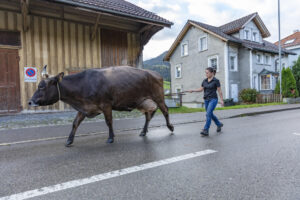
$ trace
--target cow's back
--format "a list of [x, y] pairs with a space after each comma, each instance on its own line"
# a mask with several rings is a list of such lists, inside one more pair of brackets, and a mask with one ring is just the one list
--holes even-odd
[[163, 89], [163, 78], [157, 73], [153, 71], [147, 70], [138, 69], [133, 67], [125, 66], [118, 67], [110, 67], [98, 69], [94, 69], [86, 70], [85, 75], [86, 76], [85, 80], [88, 81], [88, 88], [93, 88], [93, 96], [99, 97], [99, 101], [110, 101], [115, 110], [130, 110], [137, 107], [140, 103], [146, 99], [154, 99], [158, 97], [162, 97], [164, 92]]

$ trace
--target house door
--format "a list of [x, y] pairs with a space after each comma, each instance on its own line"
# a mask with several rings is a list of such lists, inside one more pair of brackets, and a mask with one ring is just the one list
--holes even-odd
[[236, 84], [231, 84], [231, 98], [235, 101], [233, 102], [238, 102], [238, 85]]
[[0, 49], [0, 113], [7, 113], [18, 112], [21, 110], [20, 101], [20, 89], [19, 72], [19, 68], [18, 61], [19, 59], [18, 54], [18, 50], [6, 49]]

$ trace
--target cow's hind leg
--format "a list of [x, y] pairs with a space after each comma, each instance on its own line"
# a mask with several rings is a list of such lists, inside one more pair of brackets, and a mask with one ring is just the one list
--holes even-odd
[[79, 112], [78, 112], [75, 119], [74, 119], [72, 127], [72, 130], [67, 141], [65, 145], [66, 147], [70, 147], [74, 140], [75, 134], [77, 129], [82, 121], [84, 120], [85, 116], [83, 113]]
[[140, 104], [139, 104], [137, 108], [142, 112], [145, 113], [145, 124], [143, 129], [141, 133], [140, 132], [140, 136], [146, 136], [146, 135], [148, 131], [148, 126], [150, 121], [154, 115], [157, 109], [157, 105], [154, 101], [150, 99], [146, 99]]
[[146, 136], [147, 132], [148, 132], [148, 128], [150, 120], [152, 119], [156, 111], [155, 109], [154, 111], [146, 112], [145, 115], [146, 120], [145, 123], [144, 127], [141, 133], [140, 132], [140, 136]]
[[107, 106], [104, 110], [103, 112], [104, 114], [106, 123], [109, 129], [109, 138], [108, 138], [106, 143], [113, 143], [114, 141], [114, 135], [112, 123], [112, 111], [111, 107]]
[[165, 105], [164, 101], [160, 101], [159, 103], [158, 101], [158, 106], [159, 108], [162, 112], [165, 118], [168, 129], [172, 132], [174, 131], [174, 126], [170, 123], [169, 118], [168, 107]]

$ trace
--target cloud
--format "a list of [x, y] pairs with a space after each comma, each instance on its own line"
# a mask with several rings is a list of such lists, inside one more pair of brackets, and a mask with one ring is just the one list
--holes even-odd
[[[175, 23], [174, 24], [171, 29], [165, 28], [154, 36], [145, 47], [144, 54], [144, 59], [152, 58], [160, 54], [169, 49], [172, 43], [188, 19], [191, 19], [215, 26], [219, 26], [226, 23], [254, 12], [258, 12], [263, 21], [271, 33], [271, 37], [267, 38], [268, 41], [274, 42], [278, 40], [277, 6], [277, 1], [273, 0], [200, 0], [127, 0], [145, 9], [155, 13]], [[300, 4], [300, 0], [290, 0], [285, 2], [281, 1], [281, 34], [282, 38], [292, 34], [293, 30], [300, 29], [300, 14], [299, 10]]]

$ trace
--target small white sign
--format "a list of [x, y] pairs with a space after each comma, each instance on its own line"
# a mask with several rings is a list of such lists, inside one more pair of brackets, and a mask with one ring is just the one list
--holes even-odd
[[34, 67], [24, 67], [24, 81], [27, 82], [37, 82], [37, 69]]

